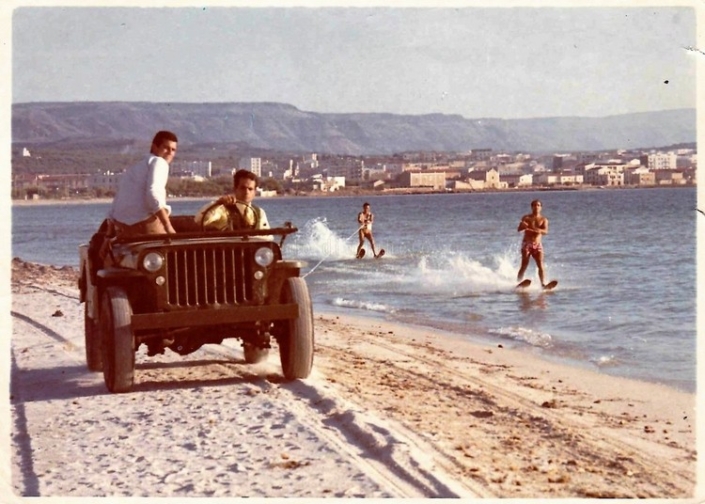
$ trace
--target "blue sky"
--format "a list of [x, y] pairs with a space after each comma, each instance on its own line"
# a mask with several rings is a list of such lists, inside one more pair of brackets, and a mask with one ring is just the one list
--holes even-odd
[[570, 116], [593, 117], [696, 106], [696, 65], [705, 55], [689, 48], [697, 48], [696, 27], [697, 12], [692, 7], [499, 7], [470, 7], [456, 2], [455, 7], [378, 7], [358, 8], [330, 7], [174, 7], [170, 8], [33, 6], [16, 2], [10, 18], [12, 33], [12, 102], [63, 101], [284, 102], [312, 112], [379, 112], [401, 114], [456, 113], [468, 118], [516, 118]]

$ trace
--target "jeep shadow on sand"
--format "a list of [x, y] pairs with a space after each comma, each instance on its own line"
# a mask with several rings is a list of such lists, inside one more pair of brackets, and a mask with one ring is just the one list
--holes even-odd
[[299, 276], [302, 262], [283, 260], [281, 250], [285, 238], [298, 230], [287, 222], [283, 227], [264, 230], [210, 231], [195, 223], [193, 216], [173, 216], [171, 220], [177, 234], [130, 236], [114, 235], [109, 221], [105, 221], [89, 243], [80, 246], [80, 300], [85, 303], [84, 315], [86, 359], [89, 371], [102, 371], [107, 388], [112, 392], [128, 392], [134, 384], [136, 352], [144, 343], [148, 356], [164, 353], [166, 348], [181, 355], [191, 354], [205, 344], [221, 344], [227, 337], [241, 340], [246, 363], [258, 363], [268, 356], [272, 337], [277, 341], [283, 375], [288, 380], [308, 378], [313, 364], [314, 336], [312, 303], [305, 280]]

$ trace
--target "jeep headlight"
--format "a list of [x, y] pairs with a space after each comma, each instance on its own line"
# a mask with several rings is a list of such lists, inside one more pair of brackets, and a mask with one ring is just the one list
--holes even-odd
[[263, 267], [269, 266], [273, 262], [274, 258], [274, 254], [271, 249], [266, 247], [262, 247], [257, 250], [254, 255], [254, 259], [257, 264]]
[[154, 252], [150, 252], [143, 257], [142, 264], [144, 269], [150, 272], [155, 272], [162, 268], [164, 263], [164, 259], [162, 255], [158, 253]]

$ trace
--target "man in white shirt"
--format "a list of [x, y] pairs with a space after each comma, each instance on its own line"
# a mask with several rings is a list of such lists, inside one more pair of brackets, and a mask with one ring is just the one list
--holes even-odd
[[177, 138], [175, 134], [169, 131], [159, 131], [154, 137], [148, 157], [130, 168], [123, 174], [108, 217], [112, 220], [118, 234], [126, 235], [156, 234], [175, 233], [169, 218], [171, 211], [170, 206], [166, 204], [166, 186], [169, 174], [169, 164], [174, 158], [177, 148]]

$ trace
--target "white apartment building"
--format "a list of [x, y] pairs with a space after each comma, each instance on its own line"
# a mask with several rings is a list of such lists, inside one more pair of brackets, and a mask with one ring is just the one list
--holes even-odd
[[174, 159], [170, 165], [170, 173], [190, 173], [196, 177], [210, 178], [212, 175], [212, 163], [209, 161], [191, 161]]
[[671, 169], [677, 169], [677, 154], [673, 152], [667, 153], [648, 154], [648, 167], [650, 170]]
[[261, 158], [257, 157], [241, 157], [238, 164], [238, 169], [244, 169], [250, 171], [259, 177], [261, 177], [262, 173], [262, 162]]
[[563, 185], [567, 186], [574, 185], [582, 185], [584, 181], [584, 176], [579, 173], [575, 173], [571, 172], [565, 173], [539, 172], [534, 174], [534, 185], [545, 186]]

